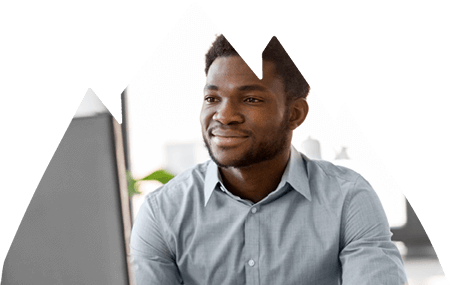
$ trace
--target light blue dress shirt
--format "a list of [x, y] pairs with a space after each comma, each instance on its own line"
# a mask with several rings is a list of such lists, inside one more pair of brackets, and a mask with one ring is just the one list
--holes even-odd
[[311, 160], [291, 147], [290, 159], [277, 189], [257, 203], [239, 198], [227, 191], [221, 182], [217, 165], [212, 160], [199, 165], [177, 176], [168, 183], [147, 196], [134, 223], [131, 238], [131, 254], [137, 285], [156, 284], [210, 284], [292, 285], [296, 284], [329, 285], [337, 284], [352, 285], [376, 284], [399, 285], [407, 282], [402, 259], [396, 247], [391, 241], [391, 233], [387, 219], [379, 199], [369, 183], [357, 173], [347, 168], [334, 165], [328, 162]]

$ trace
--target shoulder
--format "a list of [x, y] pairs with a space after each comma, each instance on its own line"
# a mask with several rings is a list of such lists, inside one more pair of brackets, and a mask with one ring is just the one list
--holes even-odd
[[316, 193], [319, 196], [325, 196], [329, 199], [344, 198], [344, 199], [355, 194], [355, 192], [364, 191], [374, 192], [369, 183], [357, 172], [349, 168], [331, 163], [331, 162], [323, 160], [316, 160], [310, 159], [302, 154], [304, 160], [308, 175], [311, 191]]
[[152, 209], [168, 219], [170, 219], [177, 215], [179, 212], [185, 210], [190, 207], [203, 203], [204, 184], [208, 165], [212, 161], [209, 161], [199, 164], [177, 175], [167, 183], [154, 191], [148, 194], [145, 199], [145, 203], [149, 205]]
[[348, 181], [356, 181], [361, 175], [355, 171], [349, 168], [331, 163], [331, 162], [323, 160], [316, 160], [310, 159], [303, 155], [302, 155], [306, 163], [307, 168], [309, 173], [310, 173], [314, 176], [319, 176], [325, 178], [332, 179], [336, 179]]
[[308, 175], [312, 198], [317, 203], [323, 205], [327, 205], [342, 214], [346, 222], [350, 221], [352, 217], [360, 217], [353, 219], [360, 220], [371, 221], [371, 223], [381, 223], [387, 226], [387, 222], [381, 202], [377, 194], [368, 181], [361, 175], [357, 172], [347, 167], [336, 165], [330, 162], [321, 160], [312, 160], [304, 157]]

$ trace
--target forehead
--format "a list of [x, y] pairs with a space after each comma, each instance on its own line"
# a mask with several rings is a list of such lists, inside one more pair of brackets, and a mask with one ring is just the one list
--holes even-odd
[[242, 58], [238, 56], [230, 56], [228, 57], [220, 57], [214, 60], [209, 69], [206, 81], [206, 85], [213, 85], [223, 89], [231, 89], [246, 85], [262, 85], [277, 94], [284, 95], [284, 87], [283, 82], [276, 69], [276, 65], [271, 61], [263, 60], [263, 79], [259, 79], [248, 66]]

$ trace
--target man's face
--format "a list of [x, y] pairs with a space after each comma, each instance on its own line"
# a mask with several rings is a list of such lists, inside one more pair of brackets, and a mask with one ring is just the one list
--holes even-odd
[[286, 98], [282, 79], [278, 77], [274, 63], [269, 61], [263, 61], [263, 79], [260, 81], [240, 56], [218, 57], [212, 64], [208, 72], [204, 94], [204, 100], [201, 115], [202, 134], [206, 146], [213, 161], [220, 167], [245, 167], [274, 158], [290, 145], [291, 131], [288, 125], [289, 113], [286, 108]]

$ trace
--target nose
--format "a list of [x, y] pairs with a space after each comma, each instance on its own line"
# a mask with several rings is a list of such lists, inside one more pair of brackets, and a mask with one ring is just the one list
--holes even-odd
[[244, 121], [244, 117], [239, 111], [237, 104], [233, 103], [232, 100], [224, 100], [220, 105], [213, 116], [213, 120], [217, 121], [224, 125], [236, 124], [243, 123]]

